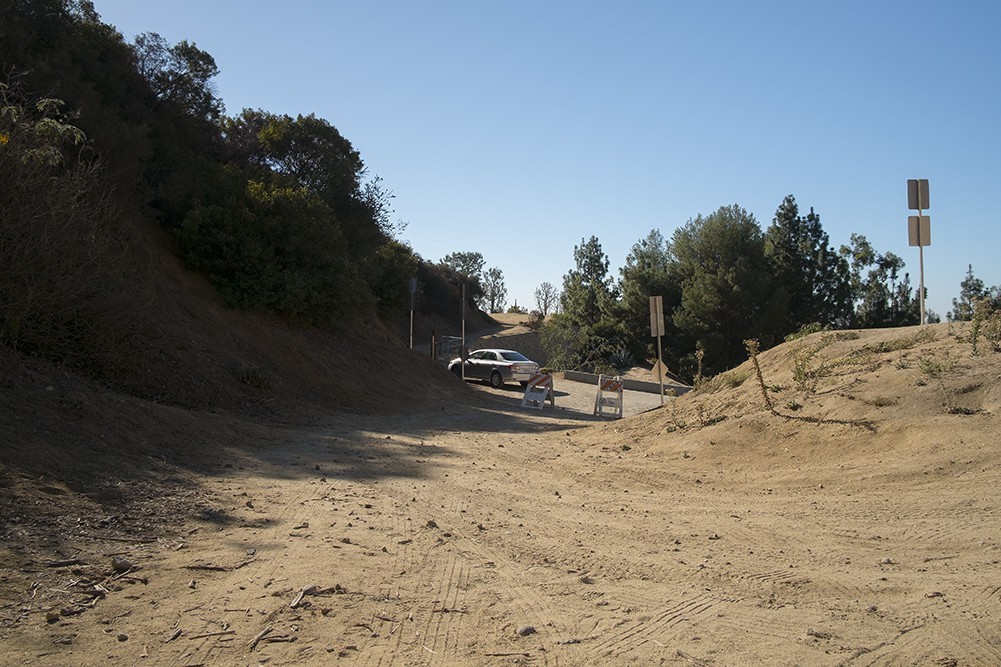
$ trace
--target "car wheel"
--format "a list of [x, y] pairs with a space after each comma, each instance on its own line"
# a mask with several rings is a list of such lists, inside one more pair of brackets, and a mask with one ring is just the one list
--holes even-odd
[[503, 378], [500, 372], [495, 370], [491, 374], [489, 380], [490, 386], [494, 388], [500, 388], [503, 386], [504, 382]]

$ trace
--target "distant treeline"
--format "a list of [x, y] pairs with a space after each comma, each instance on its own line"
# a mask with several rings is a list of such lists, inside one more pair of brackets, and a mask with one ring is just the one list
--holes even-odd
[[763, 350], [797, 332], [828, 328], [901, 326], [920, 323], [919, 303], [901, 259], [892, 253], [879, 254], [863, 236], [852, 235], [850, 244], [833, 249], [814, 209], [802, 216], [792, 194], [781, 201], [771, 225], [764, 231], [752, 214], [737, 205], [725, 206], [708, 215], [700, 215], [675, 230], [668, 240], [656, 228], [633, 246], [617, 281], [609, 272], [609, 262], [595, 236], [574, 247], [576, 267], [564, 276], [559, 312], [547, 320], [542, 332], [551, 363], [558, 367], [615, 370], [651, 356], [655, 351], [652, 344], [649, 296], [663, 297], [665, 357], [671, 369], [691, 378], [700, 373], [717, 373], [745, 361], [745, 339], [757, 339]]

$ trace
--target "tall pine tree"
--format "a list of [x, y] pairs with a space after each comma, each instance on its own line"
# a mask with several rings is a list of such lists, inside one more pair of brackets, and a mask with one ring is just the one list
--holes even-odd
[[822, 228], [819, 215], [812, 208], [806, 217], [799, 215], [798, 206], [793, 195], [787, 195], [777, 210], [774, 219], [765, 236], [765, 251], [771, 271], [780, 287], [775, 299], [785, 300], [786, 312], [783, 324], [787, 334], [813, 323], [835, 327], [848, 325], [852, 314], [851, 283], [848, 262], [829, 245], [829, 238]]

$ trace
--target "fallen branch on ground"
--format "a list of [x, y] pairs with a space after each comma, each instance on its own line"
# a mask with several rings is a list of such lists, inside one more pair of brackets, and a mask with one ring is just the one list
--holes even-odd
[[220, 631], [205, 633], [197, 635], [193, 635], [188, 638], [193, 640], [210, 637], [228, 635], [234, 634], [237, 632], [234, 630], [223, 630], [225, 631]]
[[273, 631], [273, 626], [268, 626], [260, 632], [248, 643], [248, 647], [250, 651], [254, 651], [261, 640], [267, 635]]

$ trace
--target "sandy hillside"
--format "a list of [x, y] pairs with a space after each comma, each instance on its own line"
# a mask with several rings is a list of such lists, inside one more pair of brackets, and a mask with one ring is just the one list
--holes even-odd
[[[313, 425], [271, 426], [111, 396], [64, 408], [64, 414], [106, 415], [110, 421], [82, 420], [98, 434], [140, 433], [140, 456], [126, 451], [94, 451], [78, 465], [92, 475], [108, 470], [103, 496], [81, 493], [70, 469], [37, 478], [7, 474], [8, 501], [2, 508], [0, 665], [258, 665], [262, 664], [443, 665], [1001, 665], [1001, 476], [999, 461], [1001, 355], [981, 340], [975, 357], [968, 327], [943, 326], [813, 335], [760, 354], [761, 384], [750, 362], [657, 410], [618, 421], [598, 420], [583, 410], [523, 410], [485, 386], [460, 387], [437, 404], [406, 402], [319, 416]], [[37, 382], [40, 399], [54, 391], [44, 377]], [[54, 384], [73, 397], [72, 378]]]

